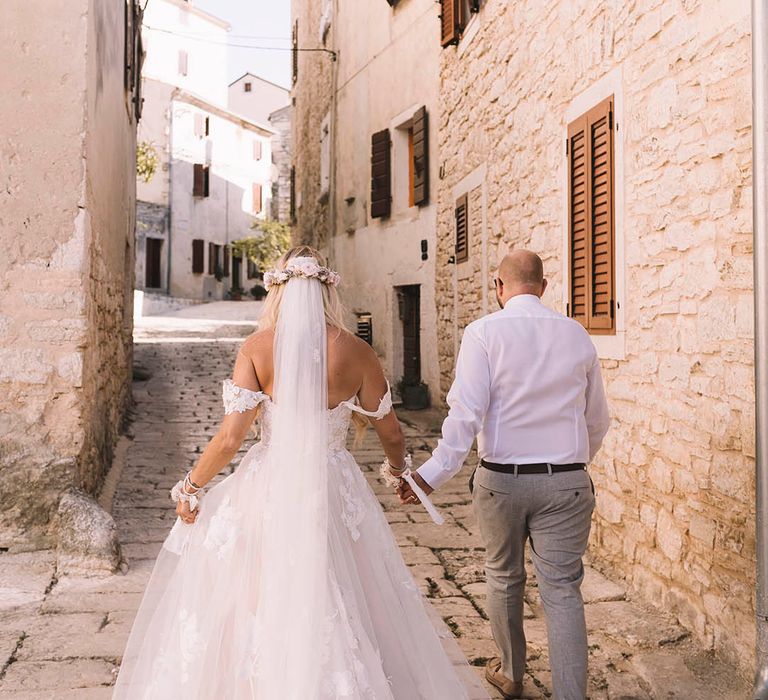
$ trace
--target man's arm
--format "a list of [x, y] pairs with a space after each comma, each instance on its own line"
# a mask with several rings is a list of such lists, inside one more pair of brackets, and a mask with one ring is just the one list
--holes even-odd
[[439, 488], [460, 470], [481, 427], [488, 408], [490, 395], [490, 367], [486, 348], [475, 327], [471, 325], [465, 329], [457, 360], [455, 378], [447, 397], [450, 411], [442, 426], [442, 437], [432, 455], [416, 472], [417, 481], [423, 480], [431, 490]]
[[587, 375], [587, 382], [585, 416], [589, 439], [589, 457], [590, 463], [598, 451], [607, 432], [610, 424], [610, 417], [601, 374], [599, 359], [596, 358], [594, 363]]

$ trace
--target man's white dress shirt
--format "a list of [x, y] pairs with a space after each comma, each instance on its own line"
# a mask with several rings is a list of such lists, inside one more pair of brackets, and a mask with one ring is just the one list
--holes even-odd
[[442, 429], [442, 437], [431, 458], [418, 469], [418, 474], [433, 488], [439, 488], [460, 470], [477, 435], [479, 456], [489, 462], [512, 464], [590, 462], [598, 450], [610, 422], [597, 353], [588, 333], [578, 322], [548, 308], [534, 295], [525, 294], [512, 297], [501, 310], [474, 321], [465, 328], [456, 366], [455, 379], [447, 397], [450, 409]]

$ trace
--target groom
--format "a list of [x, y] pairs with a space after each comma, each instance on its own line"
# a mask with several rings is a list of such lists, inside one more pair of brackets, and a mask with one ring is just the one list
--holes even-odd
[[[595, 497], [586, 466], [596, 454], [610, 423], [596, 351], [586, 330], [577, 322], [545, 307], [539, 300], [547, 286], [540, 257], [531, 252], [518, 249], [502, 259], [495, 283], [500, 310], [466, 326], [456, 366], [455, 379], [446, 399], [451, 408], [442, 428], [442, 437], [431, 457], [413, 476], [427, 494], [441, 486], [459, 471], [477, 435], [480, 460], [474, 484], [473, 506], [486, 548], [487, 606], [494, 637], [502, 657], [490, 660], [485, 677], [508, 698], [521, 697], [526, 658], [526, 643], [523, 626], [523, 600], [526, 577], [524, 552], [529, 539], [538, 586], [546, 616], [555, 700], [585, 700], [587, 684], [587, 635], [580, 587], [583, 577], [582, 557], [587, 546]], [[405, 483], [398, 489], [402, 502], [412, 502], [414, 494]]]

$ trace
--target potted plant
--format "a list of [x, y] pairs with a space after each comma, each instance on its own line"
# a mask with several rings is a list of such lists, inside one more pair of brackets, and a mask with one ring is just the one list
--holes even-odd
[[242, 295], [244, 291], [242, 288], [232, 286], [228, 293], [230, 300], [242, 300]]
[[250, 293], [256, 300], [260, 300], [267, 296], [267, 291], [264, 286], [260, 284], [256, 284], [250, 289]]
[[428, 408], [430, 404], [429, 393], [429, 388], [422, 380], [417, 383], [407, 382], [402, 378], [397, 384], [398, 391], [402, 401], [403, 408], [411, 410], [419, 410]]

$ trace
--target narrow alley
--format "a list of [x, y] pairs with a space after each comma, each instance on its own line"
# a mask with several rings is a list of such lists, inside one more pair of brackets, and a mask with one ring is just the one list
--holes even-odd
[[[0, 697], [29, 700], [108, 698], [132, 620], [157, 553], [175, 517], [167, 492], [183, 471], [191, 467], [217, 426], [222, 414], [219, 382], [229, 375], [239, 343], [252, 330], [259, 304], [222, 302], [142, 319], [136, 326], [134, 405], [130, 428], [99, 499], [115, 515], [127, 572], [103, 578], [56, 578], [54, 551], [0, 555], [0, 650]], [[590, 700], [673, 698], [705, 700], [742, 700], [749, 693], [732, 670], [697, 648], [684, 628], [630, 599], [622, 587], [588, 567], [583, 588], [590, 634]], [[485, 660], [496, 653], [484, 609], [483, 550], [474, 522], [467, 485], [469, 466], [433, 498], [446, 516], [446, 525], [436, 527], [420, 507], [403, 507], [375, 473], [382, 455], [371, 430], [356, 455], [391, 522], [405, 558], [426, 596], [457, 637], [475, 672], [482, 675]], [[525, 697], [551, 698], [543, 612], [531, 574], [526, 605], [529, 664]], [[400, 413], [415, 464], [421, 463], [435, 443], [441, 415], [433, 410]]]

